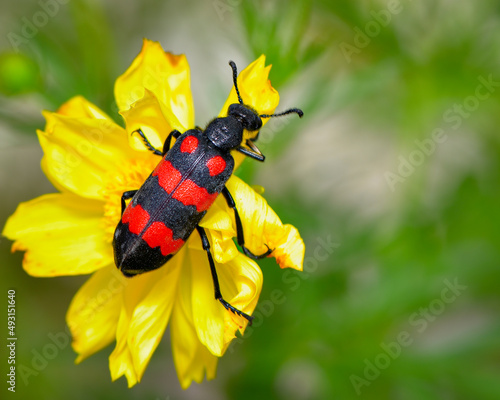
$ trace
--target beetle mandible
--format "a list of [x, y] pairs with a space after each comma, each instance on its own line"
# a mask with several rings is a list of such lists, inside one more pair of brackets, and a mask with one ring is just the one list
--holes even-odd
[[[121, 218], [114, 233], [113, 244], [115, 263], [118, 268], [125, 276], [130, 277], [156, 269], [162, 266], [178, 252], [195, 229], [201, 237], [202, 245], [207, 254], [213, 280], [216, 299], [227, 309], [245, 318], [251, 323], [253, 318], [225, 301], [221, 293], [214, 261], [210, 249], [210, 244], [205, 230], [198, 224], [221, 192], [228, 205], [234, 212], [238, 243], [245, 255], [255, 260], [268, 256], [273, 251], [269, 247], [265, 253], [256, 255], [246, 248], [241, 220], [233, 198], [225, 185], [233, 172], [234, 162], [231, 151], [236, 150], [258, 161], [264, 161], [265, 157], [254, 144], [262, 124], [262, 118], [275, 117], [295, 113], [302, 117], [303, 111], [294, 107], [281, 113], [260, 115], [251, 107], [244, 104], [237, 86], [237, 69], [234, 62], [230, 61], [238, 103], [230, 104], [226, 117], [216, 118], [209, 123], [204, 131], [198, 128], [187, 130], [184, 134], [174, 129], [167, 137], [161, 151], [153, 147], [141, 129], [134, 131], [140, 135], [147, 148], [162, 159], [140, 189], [124, 192], [121, 198]], [[246, 146], [242, 145], [244, 130], [258, 133], [252, 138], [245, 141]], [[172, 138], [177, 139], [171, 148]], [[131, 200], [127, 206], [125, 200]]]

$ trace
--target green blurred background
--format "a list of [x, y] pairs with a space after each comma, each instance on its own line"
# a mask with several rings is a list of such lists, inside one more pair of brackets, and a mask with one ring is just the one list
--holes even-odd
[[[34, 131], [44, 126], [41, 109], [53, 110], [73, 95], [82, 94], [119, 120], [113, 98], [113, 83], [140, 50], [143, 36], [160, 42], [166, 50], [186, 54], [190, 63], [197, 124], [202, 126], [219, 111], [231, 86], [229, 58], [242, 68], [263, 52], [273, 67], [270, 78], [282, 97], [279, 109], [301, 107], [306, 115], [301, 121], [293, 117], [271, 121], [262, 132], [260, 144], [268, 160], [262, 165], [248, 160], [237, 174], [266, 188], [266, 198], [283, 220], [298, 227], [306, 242], [305, 273], [280, 271], [271, 260], [260, 262], [265, 279], [255, 325], [220, 359], [217, 379], [181, 390], [175, 373], [168, 334], [157, 349], [141, 383], [129, 390], [124, 378], [112, 384], [107, 365], [111, 347], [74, 366], [75, 355], [68, 343], [64, 318], [69, 302], [86, 277], [42, 279], [29, 277], [21, 268], [22, 253], [10, 254], [10, 241], [0, 240], [0, 278], [5, 304], [7, 288], [17, 291], [17, 367], [26, 366], [25, 383], [18, 371], [15, 397], [26, 399], [290, 399], [500, 399], [500, 325], [498, 320], [500, 269], [500, 134], [500, 8], [497, 1], [326, 1], [152, 1], [45, 0], [30, 2], [3, 1], [0, 28], [0, 141], [1, 227], [19, 203], [54, 190], [40, 170], [41, 151]], [[7, 374], [7, 355], [2, 345], [0, 364]], [[1, 398], [8, 398], [7, 383], [2, 383]], [[39, 361], [44, 351], [52, 359]]]

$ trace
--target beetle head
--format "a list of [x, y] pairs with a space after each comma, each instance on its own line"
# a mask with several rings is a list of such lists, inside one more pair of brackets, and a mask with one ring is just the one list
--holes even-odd
[[249, 131], [255, 131], [259, 130], [262, 126], [262, 121], [260, 117], [257, 112], [247, 106], [242, 104], [234, 103], [229, 106], [228, 111], [228, 116], [231, 116], [235, 118], [242, 124], [243, 128]]
[[[259, 115], [257, 111], [252, 108], [244, 104], [237, 84], [237, 69], [234, 62], [230, 60], [229, 65], [231, 66], [233, 74], [233, 83], [239, 103], [232, 103], [228, 108], [227, 117], [221, 118], [217, 118], [208, 125], [205, 132], [210, 141], [223, 150], [236, 150], [250, 157], [259, 161], [264, 161], [265, 157], [255, 145], [254, 142], [258, 137], [258, 132], [262, 126], [262, 118], [268, 118], [281, 116], [296, 112], [302, 118], [303, 112], [299, 109], [293, 108], [277, 114], [263, 114]], [[245, 141], [245, 145], [242, 145], [244, 129], [251, 132], [257, 132], [254, 137], [249, 138]]]

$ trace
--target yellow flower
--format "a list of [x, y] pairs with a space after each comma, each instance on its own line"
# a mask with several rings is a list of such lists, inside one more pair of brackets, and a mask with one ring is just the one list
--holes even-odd
[[[130, 388], [139, 381], [168, 324], [170, 328], [174, 360], [181, 386], [186, 389], [194, 379], [198, 382], [215, 377], [217, 359], [223, 355], [238, 329], [242, 333], [248, 323], [245, 319], [226, 310], [214, 297], [214, 287], [206, 255], [198, 235], [192, 235], [180, 251], [165, 265], [157, 270], [127, 279], [115, 267], [111, 245], [113, 233], [121, 214], [120, 199], [123, 192], [139, 188], [159, 161], [133, 132], [140, 127], [154, 146], [161, 149], [167, 134], [174, 129], [183, 132], [195, 126], [189, 67], [185, 56], [165, 53], [158, 43], [145, 40], [142, 51], [115, 84], [116, 100], [126, 128], [119, 127], [109, 116], [81, 97], [72, 98], [56, 112], [43, 112], [47, 122], [45, 131], [37, 131], [44, 152], [41, 167], [59, 192], [45, 195], [20, 205], [6, 223], [3, 235], [15, 241], [11, 250], [25, 250], [23, 267], [30, 275], [43, 277], [93, 273], [73, 298], [67, 314], [67, 321], [73, 336], [73, 346], [79, 362], [116, 340], [116, 346], [109, 359], [112, 379], [125, 375]], [[251, 315], [256, 306], [262, 285], [262, 272], [256, 263], [238, 251], [233, 239], [236, 235], [234, 214], [220, 195], [199, 224], [207, 231], [224, 298], [239, 310]], [[297, 230], [291, 225], [284, 225], [262, 197], [240, 179], [232, 175], [227, 185], [235, 200], [243, 223], [246, 247], [255, 254], [264, 253], [269, 245], [280, 267], [302, 269], [304, 245]], [[240, 73], [238, 84], [244, 101], [262, 114], [273, 114], [280, 97], [268, 80], [269, 67], [265, 67], [265, 57], [261, 56]], [[234, 87], [219, 116], [226, 115], [228, 105], [237, 102]], [[235, 154], [238, 164], [242, 158]]]

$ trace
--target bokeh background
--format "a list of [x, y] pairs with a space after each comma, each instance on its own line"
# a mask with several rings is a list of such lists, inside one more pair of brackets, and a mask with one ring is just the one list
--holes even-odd
[[[265, 186], [267, 199], [285, 222], [292, 223], [302, 232], [307, 248], [304, 274], [284, 272], [268, 259], [260, 262], [265, 280], [255, 325], [219, 362], [217, 379], [180, 390], [172, 360], [168, 332], [154, 355], [141, 383], [129, 390], [124, 379], [111, 383], [107, 360], [111, 346], [76, 366], [63, 318], [72, 297], [86, 277], [41, 279], [28, 276], [21, 268], [22, 254], [10, 254], [10, 241], [0, 240], [2, 336], [7, 336], [7, 288], [17, 292], [17, 383], [15, 396], [7, 391], [7, 382], [1, 384], [1, 398], [46, 399], [373, 399], [500, 399], [500, 206], [500, 7], [495, 0], [373, 1], [251, 1], [229, 0], [192, 1], [44, 0], [33, 2], [3, 0], [0, 18], [0, 226], [20, 203], [54, 190], [40, 170], [41, 151], [34, 131], [44, 126], [41, 109], [54, 110], [72, 96], [80, 93], [119, 120], [113, 98], [113, 83], [140, 50], [143, 36], [160, 42], [166, 50], [186, 54], [190, 63], [197, 124], [202, 126], [217, 114], [231, 87], [229, 58], [242, 68], [264, 52], [272, 65], [271, 78], [282, 99], [279, 109], [295, 106], [304, 109], [304, 118], [275, 119], [262, 130], [260, 146], [268, 158], [263, 165], [248, 160], [237, 173], [253, 184]], [[1, 369], [4, 379], [8, 366], [5, 346], [1, 346]]]

